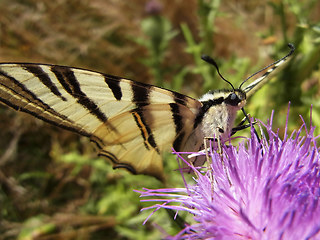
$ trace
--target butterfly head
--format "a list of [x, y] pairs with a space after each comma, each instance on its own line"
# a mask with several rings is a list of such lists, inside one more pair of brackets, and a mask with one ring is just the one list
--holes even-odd
[[[288, 44], [291, 50], [287, 55], [257, 72], [253, 74], [242, 82], [238, 88], [236, 88], [226, 79], [221, 75], [217, 63], [210, 57], [206, 55], [202, 55], [202, 59], [216, 68], [217, 72], [222, 79], [231, 86], [231, 90], [212, 91], [206, 94], [202, 97], [200, 99], [202, 106], [195, 121], [195, 127], [201, 120], [204, 136], [210, 136], [210, 132], [216, 133], [217, 128], [220, 136], [222, 137], [228, 137], [233, 130], [232, 128], [237, 112], [241, 109], [246, 119], [250, 124], [250, 120], [244, 109], [246, 102], [246, 98], [251, 95], [265, 83], [264, 79], [286, 60], [294, 51], [294, 47], [292, 44]], [[246, 86], [244, 86], [247, 81], [257, 74], [265, 70], [267, 70], [262, 76]], [[254, 130], [257, 136], [258, 136], [255, 130]]]
[[202, 96], [199, 100], [203, 103], [205, 109], [206, 108], [207, 109], [212, 106], [216, 108], [223, 106], [224, 106], [231, 111], [237, 111], [244, 107], [246, 103], [246, 94], [243, 90], [239, 89], [234, 89], [230, 90], [214, 90], [210, 91]]
[[229, 105], [232, 106], [240, 108], [244, 107], [244, 106], [246, 103], [246, 96], [245, 92], [240, 89], [236, 89], [232, 91], [230, 91], [230, 92], [226, 97], [224, 102]]

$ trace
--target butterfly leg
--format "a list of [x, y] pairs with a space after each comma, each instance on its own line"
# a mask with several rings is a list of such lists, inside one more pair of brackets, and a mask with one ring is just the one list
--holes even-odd
[[[250, 120], [249, 116], [248, 115], [245, 111], [244, 108], [241, 108], [242, 111], [246, 119], [249, 123], [250, 125], [255, 123], [257, 122], [252, 123]], [[254, 126], [253, 128], [254, 134], [255, 134], [257, 138], [259, 143], [261, 142], [260, 138]]]
[[232, 186], [232, 183], [230, 179], [229, 174], [227, 170], [227, 168], [223, 159], [223, 151], [221, 147], [222, 146], [221, 143], [220, 138], [218, 138], [218, 151], [221, 161], [222, 166], [228, 181], [230, 186]]
[[208, 170], [211, 162], [211, 161], [209, 157], [209, 147], [207, 145], [207, 141], [213, 140], [211, 139], [213, 138], [205, 137], [203, 141], [204, 143], [204, 148], [206, 157], [206, 161], [208, 168]]
[[[219, 135], [219, 134], [215, 134], [215, 136], [219, 136], [218, 138], [214, 138], [206, 137], [204, 139], [204, 145], [206, 153], [206, 157], [208, 166], [208, 169], [210, 169], [209, 167], [212, 162], [212, 158], [210, 162], [210, 159], [208, 154], [207, 141], [207, 140], [217, 142], [217, 153], [219, 154], [221, 161], [222, 166], [227, 178], [230, 185], [231, 187], [232, 185], [231, 181], [229, 177], [229, 176], [225, 163], [223, 159], [223, 150], [221, 146], [222, 146], [221, 139]], [[223, 133], [224, 133], [224, 130], [222, 128], [218, 127], [217, 130], [220, 134]], [[212, 175], [212, 180], [214, 180], [213, 173]]]
[[243, 130], [247, 128], [251, 127], [251, 125], [255, 125], [257, 122], [250, 123], [248, 124], [244, 124], [241, 122], [240, 124], [233, 128], [232, 128], [231, 132], [231, 136], [235, 134], [237, 132], [241, 130]]
[[[231, 135], [235, 134], [237, 131], [244, 129], [245, 128], [241, 128], [246, 124], [244, 124], [247, 120], [247, 119], [245, 116], [241, 121], [236, 127], [232, 128]], [[239, 129], [240, 128], [242, 129]]]
[[[211, 191], [213, 194], [214, 190], [214, 176], [213, 169], [210, 165], [212, 164], [212, 158], [209, 157], [209, 153], [210, 149], [208, 148], [212, 148], [212, 146], [211, 141], [218, 142], [218, 149], [220, 145], [220, 138], [216, 139], [218, 138], [205, 137], [204, 140], [204, 148], [206, 156], [207, 171], [209, 172], [209, 176], [211, 184]], [[207, 142], [209, 142], [209, 147], [207, 146]], [[219, 152], [220, 154], [220, 151]]]

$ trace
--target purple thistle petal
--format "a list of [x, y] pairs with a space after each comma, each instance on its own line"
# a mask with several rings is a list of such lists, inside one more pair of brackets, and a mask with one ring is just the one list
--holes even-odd
[[268, 124], [259, 123], [266, 128], [267, 137], [262, 133], [261, 144], [253, 133], [251, 138], [240, 143], [238, 147], [222, 145], [222, 154], [210, 150], [209, 155], [212, 162], [206, 172], [194, 167], [184, 160], [179, 153], [174, 153], [191, 168], [195, 174], [194, 185], [187, 184], [184, 178], [185, 188], [160, 189], [156, 190], [146, 189], [139, 191], [142, 197], [156, 197], [156, 199], [148, 199], [142, 201], [154, 201], [160, 203], [144, 209], [154, 209], [151, 215], [161, 208], [166, 208], [178, 211], [186, 211], [193, 215], [194, 222], [186, 225], [184, 229], [171, 239], [316, 239], [320, 239], [320, 167], [319, 150], [316, 144], [316, 137], [313, 136], [315, 127], [311, 127], [308, 131], [305, 121], [298, 131], [294, 131], [289, 137], [287, 131], [288, 115], [283, 140], [279, 137], [278, 132], [272, 131], [273, 113]]

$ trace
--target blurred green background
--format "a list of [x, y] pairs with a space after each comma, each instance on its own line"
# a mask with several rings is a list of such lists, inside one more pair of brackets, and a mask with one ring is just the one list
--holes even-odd
[[[289, 130], [297, 129], [301, 125], [300, 114], [309, 122], [310, 107], [313, 103], [313, 124], [319, 127], [320, 119], [319, 85], [320, 77], [320, 2], [315, 0], [301, 1], [296, 0], [252, 1], [158, 0], [135, 0], [127, 1], [105, 0], [78, 1], [74, 0], [40, 1], [36, 0], [0, 0], [0, 62], [39, 62], [80, 67], [120, 76], [168, 88], [197, 98], [210, 89], [216, 89], [229, 87], [217, 75], [215, 69], [202, 61], [199, 56], [204, 53], [213, 57], [218, 63], [223, 76], [237, 86], [249, 75], [283, 56], [289, 51], [287, 43], [292, 42], [297, 48], [294, 56], [283, 70], [249, 100], [246, 110], [252, 116], [266, 122], [274, 108], [274, 127], [283, 132], [288, 104], [291, 100]], [[143, 187], [158, 188], [165, 186], [152, 177], [131, 175], [122, 170], [114, 171], [105, 159], [98, 159], [89, 141], [74, 134], [48, 125], [27, 115], [15, 112], [4, 106], [0, 106], [0, 239], [161, 239], [161, 226], [168, 233], [175, 233], [180, 230], [164, 211], [160, 211], [143, 226], [142, 222], [150, 212], [139, 212], [142, 207], [148, 205], [139, 202], [139, 194], [132, 191]], [[165, 165], [168, 180], [165, 187], [183, 187], [179, 173], [173, 171], [177, 166], [174, 156], [168, 156]]]

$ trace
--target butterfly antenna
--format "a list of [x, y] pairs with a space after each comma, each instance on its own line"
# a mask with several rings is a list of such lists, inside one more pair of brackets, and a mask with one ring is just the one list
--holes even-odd
[[202, 54], [201, 59], [210, 64], [214, 66], [216, 69], [220, 77], [231, 86], [234, 91], [235, 89], [231, 82], [230, 82], [224, 78], [221, 74], [219, 70], [219, 68], [217, 64], [214, 59], [207, 55], [203, 55]]
[[[241, 89], [242, 85], [251, 78], [256, 75], [268, 68], [274, 65], [276, 65], [280, 62], [286, 60], [286, 58], [287, 58], [292, 55], [295, 50], [295, 48], [293, 44], [289, 43], [288, 44], [289, 49], [290, 47], [290, 51], [287, 55], [276, 61], [263, 68], [250, 76], [243, 81], [240, 86], [239, 89]], [[268, 73], [270, 73], [278, 66], [276, 66]]]

